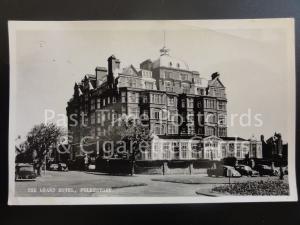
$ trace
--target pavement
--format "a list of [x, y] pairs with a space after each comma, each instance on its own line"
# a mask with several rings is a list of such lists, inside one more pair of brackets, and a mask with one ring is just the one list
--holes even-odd
[[[192, 196], [207, 195], [212, 188], [221, 184], [228, 183], [228, 178], [221, 178], [208, 177], [204, 174], [198, 175], [145, 175], [123, 176], [114, 176], [95, 172], [75, 171], [64, 172], [50, 171], [46, 171], [46, 174], [43, 174], [34, 181], [24, 181], [15, 183], [16, 196], [29, 197], [29, 196], [52, 197], [81, 197], [104, 196], [122, 196], [133, 197], [144, 196], [154, 197], [167, 196], [165, 197]], [[278, 179], [278, 177], [259, 177], [253, 178], [243, 177], [241, 178], [232, 178], [231, 181], [240, 182], [244, 182], [250, 179], [255, 180]]]

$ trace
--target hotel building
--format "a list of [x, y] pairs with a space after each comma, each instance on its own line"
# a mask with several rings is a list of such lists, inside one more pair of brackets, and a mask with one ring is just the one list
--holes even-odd
[[[105, 135], [109, 126], [121, 115], [125, 114], [129, 116], [142, 118], [143, 124], [147, 124], [154, 135], [151, 151], [142, 153], [139, 159], [144, 160], [206, 159], [219, 160], [225, 157], [233, 156], [242, 159], [247, 154], [253, 158], [262, 158], [262, 151], [261, 142], [254, 139], [247, 140], [240, 138], [227, 137], [227, 126], [226, 122], [227, 108], [227, 99], [224, 85], [221, 81], [219, 73], [213, 73], [210, 80], [206, 80], [196, 71], [191, 71], [187, 63], [177, 58], [170, 56], [168, 48], [162, 47], [159, 58], [153, 61], [149, 59], [142, 62], [138, 69], [132, 65], [122, 68], [120, 61], [113, 55], [109, 57], [107, 67], [95, 67], [95, 74], [86, 74], [80, 83], [75, 83], [73, 96], [69, 101], [67, 107], [67, 114], [69, 123], [68, 131], [72, 138], [72, 146], [71, 159], [83, 154], [79, 147], [80, 140], [87, 135], [95, 137]], [[80, 122], [75, 126], [71, 125], [74, 119]], [[95, 147], [95, 155], [99, 153]]]

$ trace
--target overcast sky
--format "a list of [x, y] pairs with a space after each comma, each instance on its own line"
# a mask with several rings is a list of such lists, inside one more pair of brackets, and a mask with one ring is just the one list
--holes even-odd
[[[15, 98], [11, 100], [16, 102], [16, 133], [24, 137], [33, 125], [44, 122], [44, 109], [52, 109], [58, 114], [64, 114], [67, 103], [73, 93], [74, 82], [82, 79], [85, 74], [93, 73], [96, 66], [107, 66], [107, 58], [112, 54], [120, 59], [122, 68], [130, 64], [137, 65], [144, 60], [149, 58], [155, 61], [159, 56], [159, 50], [163, 45], [163, 31], [166, 30], [166, 45], [170, 50], [170, 55], [183, 60], [188, 64], [190, 69], [199, 71], [202, 77], [209, 78], [212, 73], [219, 72], [221, 80], [226, 87], [228, 102], [228, 115], [235, 113], [247, 113], [250, 108], [252, 115], [252, 126], [246, 127], [239, 126], [239, 119], [235, 120], [234, 126], [229, 126], [227, 135], [248, 138], [253, 134], [258, 138], [263, 133], [267, 138], [276, 131], [282, 133], [284, 138], [289, 129], [287, 119], [290, 115], [289, 96], [289, 73], [288, 42], [286, 30], [275, 26], [248, 26], [244, 21], [237, 26], [222, 26], [219, 22], [217, 26], [202, 22], [200, 26], [186, 23], [182, 24], [152, 22], [144, 23], [95, 23], [90, 24], [86, 23], [64, 23], [62, 27], [57, 23], [53, 26], [39, 26], [43, 29], [23, 29], [16, 32], [16, 83]], [[255, 127], [254, 114], [262, 114], [263, 127]]]

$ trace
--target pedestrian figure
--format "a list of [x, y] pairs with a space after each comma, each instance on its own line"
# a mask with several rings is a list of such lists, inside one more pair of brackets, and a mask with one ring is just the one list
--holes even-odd
[[88, 166], [89, 160], [87, 154], [86, 155], [84, 159], [85, 166], [85, 170], [88, 170]]
[[279, 175], [279, 179], [282, 180], [284, 179], [284, 173], [281, 165], [280, 168], [279, 173], [280, 171]]

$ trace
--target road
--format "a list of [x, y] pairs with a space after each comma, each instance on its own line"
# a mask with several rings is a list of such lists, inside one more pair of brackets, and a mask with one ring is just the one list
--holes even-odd
[[[166, 176], [160, 175], [145, 175], [123, 176], [115, 176], [92, 172], [77, 171], [61, 172], [47, 171], [46, 175], [37, 178], [36, 181], [26, 181], [16, 182], [16, 196], [28, 197], [30, 196], [69, 197], [74, 196], [78, 197], [101, 196], [125, 196], [129, 197], [134, 196], [166, 196], [170, 197], [181, 196], [197, 196], [196, 191], [202, 189], [207, 190], [217, 185], [228, 182], [228, 178], [210, 178], [205, 175], [170, 175]], [[250, 179], [243, 176], [243, 178], [234, 178], [234, 181], [244, 182]], [[251, 180], [264, 179], [279, 179], [277, 178], [264, 178], [257, 177], [259, 178], [250, 178]]]

